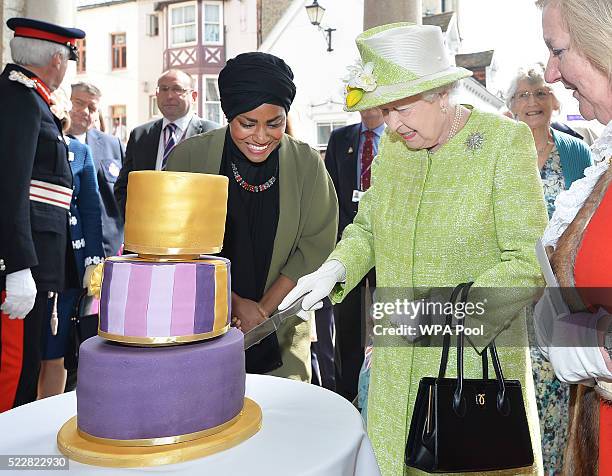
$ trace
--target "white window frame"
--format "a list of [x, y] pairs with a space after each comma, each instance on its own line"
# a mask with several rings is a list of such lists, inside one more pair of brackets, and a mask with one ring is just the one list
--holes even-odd
[[153, 37], [159, 36], [160, 27], [159, 16], [157, 13], [151, 13], [147, 15], [146, 32], [147, 36]]
[[[202, 44], [207, 45], [223, 45], [224, 41], [224, 16], [223, 1], [208, 0], [202, 2], [201, 25], [202, 23]], [[205, 31], [206, 19], [205, 17], [206, 5], [213, 5], [218, 7], [219, 11], [219, 41], [215, 42], [210, 42], [205, 39]]]
[[317, 148], [320, 152], [327, 149], [328, 142], [323, 144], [319, 143], [319, 127], [325, 125], [330, 125], [330, 135], [333, 130], [347, 125], [347, 121], [344, 119], [333, 119], [320, 119], [315, 121], [315, 139], [317, 144]]
[[158, 107], [156, 94], [152, 94], [150, 95], [149, 96], [149, 117], [150, 119], [157, 118], [162, 116], [161, 112]]
[[[170, 48], [175, 48], [180, 47], [197, 45], [199, 33], [198, 11], [197, 5], [195, 1], [188, 1], [190, 2], [185, 2], [174, 4], [169, 5], [168, 12], [168, 44]], [[195, 23], [195, 39], [192, 41], [181, 43], [173, 43], [173, 28], [176, 25], [172, 25], [172, 13], [175, 9], [190, 7], [188, 6], [193, 6], [195, 10], [194, 25]], [[191, 24], [181, 24], [180, 26], [187, 26]]]
[[207, 80], [213, 80], [217, 82], [217, 93], [218, 91], [218, 76], [214, 75], [202, 75], [202, 109], [203, 107], [202, 116], [205, 119], [209, 119], [206, 113], [207, 104], [218, 104], [220, 121], [220, 124], [223, 125], [226, 123], [226, 119], [222, 109], [220, 101], [207, 101], [206, 95], [207, 91]]

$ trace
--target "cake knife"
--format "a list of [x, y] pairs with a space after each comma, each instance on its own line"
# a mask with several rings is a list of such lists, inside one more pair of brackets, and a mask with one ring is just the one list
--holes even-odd
[[288, 308], [282, 311], [276, 312], [260, 324], [256, 326], [244, 334], [244, 348], [245, 350], [262, 341], [266, 337], [275, 332], [286, 319], [297, 314], [302, 308], [303, 296]]

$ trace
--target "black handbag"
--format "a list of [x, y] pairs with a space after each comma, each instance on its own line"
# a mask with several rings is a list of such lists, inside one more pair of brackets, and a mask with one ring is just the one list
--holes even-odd
[[98, 313], [91, 311], [92, 304], [95, 298], [87, 295], [87, 290], [84, 290], [79, 296], [74, 307], [70, 321], [70, 334], [67, 348], [64, 359], [64, 367], [68, 370], [75, 370], [78, 368], [79, 348], [83, 341], [98, 334]]
[[[496, 376], [492, 379], [488, 378], [487, 348], [482, 353], [483, 379], [465, 379], [463, 366], [464, 338], [462, 332], [457, 332], [457, 378], [445, 378], [450, 346], [450, 335], [444, 334], [443, 348], [438, 377], [424, 377], [420, 381], [405, 451], [405, 465], [431, 473], [476, 472], [528, 467], [533, 464], [534, 458], [520, 382], [516, 380], [505, 380], [494, 341], [488, 347]], [[451, 296], [451, 302], [455, 303], [461, 292], [461, 302], [466, 303], [469, 289], [473, 283], [457, 285]], [[451, 325], [453, 316], [447, 313], [446, 326]]]

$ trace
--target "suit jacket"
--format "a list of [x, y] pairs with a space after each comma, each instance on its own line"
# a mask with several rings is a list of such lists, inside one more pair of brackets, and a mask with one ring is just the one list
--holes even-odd
[[96, 170], [101, 203], [102, 227], [103, 240], [105, 256], [117, 255], [123, 241], [123, 219], [113, 193], [114, 186], [124, 162], [125, 152], [123, 146], [118, 138], [109, 135], [95, 129], [87, 131], [86, 142], [91, 149]]
[[[61, 202], [58, 198], [72, 188], [72, 176], [68, 160], [68, 149], [63, 137], [60, 122], [51, 112], [48, 103], [37, 93], [32, 84], [25, 84], [33, 73], [15, 64], [7, 64], [0, 77], [0, 94], [2, 98], [3, 112], [0, 116], [0, 211], [0, 289], [4, 289], [5, 276], [14, 272], [30, 268], [39, 291], [58, 291], [74, 283], [67, 283], [70, 274], [74, 274], [74, 262], [69, 249], [68, 202], [64, 208], [53, 204]], [[31, 180], [37, 180], [40, 187], [31, 191]]]
[[[127, 146], [125, 162], [114, 187], [114, 193], [123, 218], [125, 218], [125, 208], [127, 197], [128, 174], [132, 171], [143, 170], [155, 170], [162, 127], [163, 119], [159, 119], [137, 127], [131, 131]], [[184, 137], [185, 139], [193, 136], [199, 134], [218, 128], [219, 124], [201, 118], [196, 116], [190, 122]]]
[[361, 123], [357, 123], [333, 130], [330, 137], [325, 157], [325, 165], [332, 180], [338, 197], [339, 209], [339, 223], [337, 236], [338, 242], [345, 227], [352, 222], [357, 213], [359, 203], [352, 200], [353, 192], [357, 186], [357, 164], [359, 149], [359, 135]]

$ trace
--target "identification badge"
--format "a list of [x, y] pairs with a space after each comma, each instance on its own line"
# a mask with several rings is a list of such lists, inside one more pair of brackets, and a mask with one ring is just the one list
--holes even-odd
[[75, 157], [73, 152], [69, 151], [68, 154], [68, 161], [71, 162], [75, 160]]
[[353, 193], [352, 198], [352, 202], [360, 202], [361, 199], [365, 193], [364, 191], [356, 190], [354, 190]]

